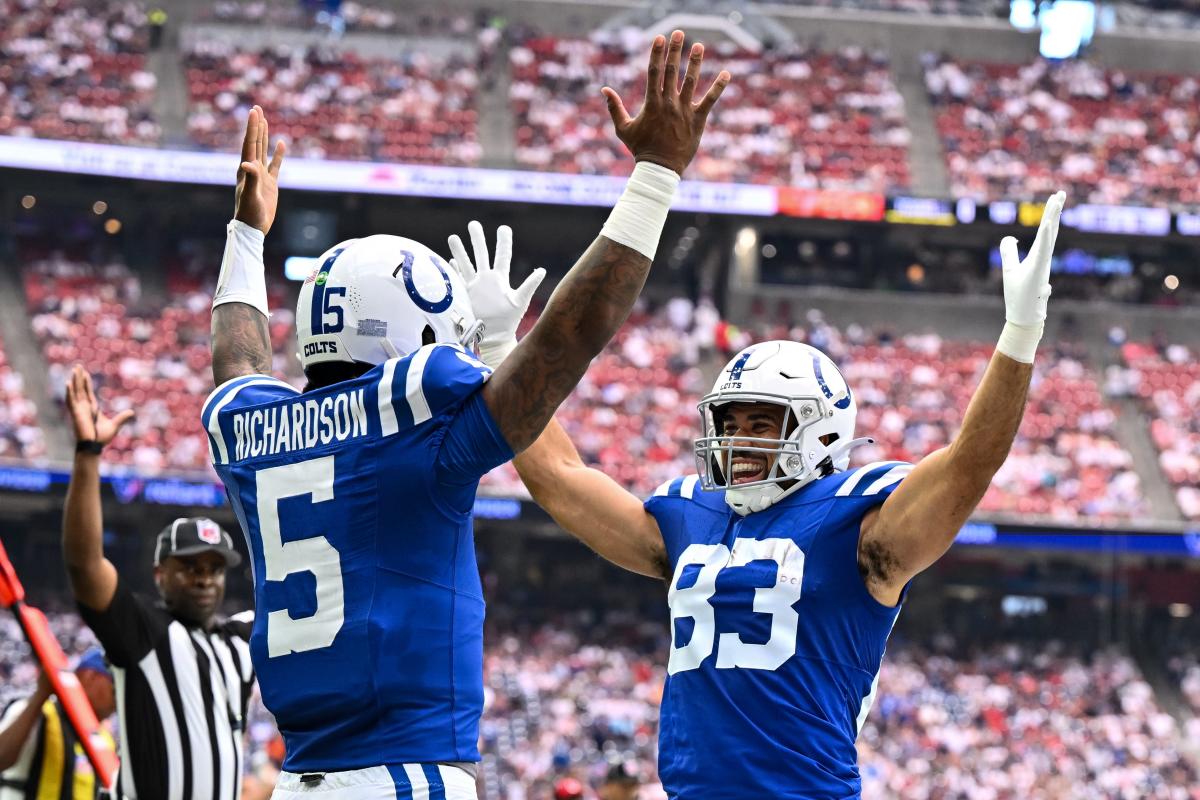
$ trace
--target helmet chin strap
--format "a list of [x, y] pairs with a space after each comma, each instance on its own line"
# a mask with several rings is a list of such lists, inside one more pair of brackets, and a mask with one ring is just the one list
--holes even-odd
[[385, 353], [389, 359], [399, 358], [401, 355], [393, 343], [386, 337], [381, 340], [381, 346]]
[[841, 442], [835, 442], [828, 450], [829, 456], [834, 464], [840, 459], [845, 456], [854, 448], [876, 443], [874, 439], [870, 437], [863, 437]]

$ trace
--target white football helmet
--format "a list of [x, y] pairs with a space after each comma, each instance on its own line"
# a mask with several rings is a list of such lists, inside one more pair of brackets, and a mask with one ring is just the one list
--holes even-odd
[[475, 318], [462, 277], [432, 250], [413, 240], [392, 235], [374, 235], [340, 243], [321, 255], [319, 267], [304, 282], [297, 302], [296, 321], [300, 362], [306, 370], [314, 364], [333, 361], [379, 364], [390, 358], [410, 354], [421, 347], [424, 329], [430, 326], [437, 342], [460, 344], [473, 351], [482, 333], [483, 324]]
[[[852, 440], [857, 411], [856, 403], [846, 381], [832, 360], [814, 347], [790, 341], [770, 341], [746, 347], [724, 367], [710, 393], [699, 404], [705, 436], [694, 441], [697, 464], [704, 489], [726, 489], [726, 503], [741, 515], [762, 510], [822, 476], [849, 467], [849, 450], [872, 439]], [[781, 439], [723, 435], [723, 409], [730, 403], [768, 403], [784, 407]], [[729, 474], [734, 455], [741, 452], [776, 458], [765, 478], [730, 487]], [[823, 444], [822, 437], [832, 436]]]

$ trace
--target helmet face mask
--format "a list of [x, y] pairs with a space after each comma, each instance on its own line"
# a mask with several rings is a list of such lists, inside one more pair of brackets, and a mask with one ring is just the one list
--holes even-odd
[[[698, 404], [705, 435], [695, 440], [695, 454], [702, 487], [707, 490], [724, 489], [726, 502], [741, 515], [762, 510], [827, 474], [848, 468], [857, 406], [838, 368], [820, 350], [796, 342], [777, 341], [751, 346], [734, 357], [720, 373], [712, 391]], [[777, 439], [738, 434], [726, 435], [723, 426], [724, 409], [731, 404], [770, 404], [784, 409]], [[740, 455], [774, 460], [764, 477], [742, 483], [733, 483], [731, 477], [733, 459]]]

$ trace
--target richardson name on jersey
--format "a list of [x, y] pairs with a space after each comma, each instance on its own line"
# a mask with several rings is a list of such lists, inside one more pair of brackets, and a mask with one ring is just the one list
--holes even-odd
[[364, 399], [365, 389], [360, 389], [318, 399], [309, 399], [236, 413], [233, 418], [233, 430], [236, 442], [235, 456], [237, 460], [286, 453], [367, 435], [368, 421]]

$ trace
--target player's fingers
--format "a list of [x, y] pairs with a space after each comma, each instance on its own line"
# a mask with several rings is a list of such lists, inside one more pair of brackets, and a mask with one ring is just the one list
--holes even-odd
[[680, 93], [681, 103], [691, 104], [698, 81], [705, 48], [701, 43], [695, 43], [690, 50], [688, 65]]
[[246, 128], [241, 153], [242, 162], [254, 159], [257, 140], [256, 122], [257, 116], [257, 112], [256, 107], [250, 110], [247, 116]]
[[258, 110], [259, 123], [258, 132], [258, 140], [256, 150], [256, 162], [265, 165], [268, 152], [267, 148], [268, 124], [264, 112], [260, 106], [255, 106]]
[[268, 168], [268, 173], [273, 177], [278, 177], [283, 158], [285, 153], [286, 147], [282, 140], [277, 140], [273, 156]]
[[121, 412], [113, 419], [114, 430], [119, 431], [121, 427], [131, 420], [132, 420], [135, 414], [134, 410], [128, 409]]
[[678, 83], [678, 78], [682, 49], [685, 37], [682, 30], [674, 30], [671, 35], [668, 46], [663, 78], [663, 93], [665, 97], [670, 98], [676, 96], [679, 90]]
[[502, 225], [497, 228], [495, 257], [493, 266], [497, 271], [501, 272], [506, 280], [510, 271], [512, 248], [512, 228], [507, 225]]
[[486, 272], [490, 270], [491, 266], [486, 237], [482, 224], [475, 220], [471, 220], [468, 225], [468, 230], [471, 240], [474, 257], [474, 265], [477, 272]]
[[95, 395], [91, 379], [87, 372], [83, 370], [82, 377], [82, 383], [86, 398], [93, 411], [98, 408], [98, 402]]
[[650, 103], [661, 96], [662, 86], [663, 57], [666, 44], [666, 38], [659, 34], [653, 41], [650, 56], [650, 62], [647, 69], [646, 103]]
[[1046, 248], [1052, 249], [1055, 245], [1065, 198], [1065, 192], [1059, 191], [1049, 198], [1044, 208], [1038, 232], [1034, 242], [1033, 249], [1040, 253]]
[[448, 242], [452, 255], [452, 263], [455, 264], [459, 272], [468, 284], [474, 280], [476, 272], [470, 258], [467, 254], [463, 243], [460, 237], [456, 234], [449, 236]]
[[527, 308], [532, 297], [546, 276], [546, 270], [543, 268], [537, 268], [531, 273], [516, 291], [517, 298], [520, 304]]
[[999, 251], [1001, 259], [1002, 268], [1005, 272], [1016, 267], [1019, 263], [1019, 256], [1017, 248], [1017, 240], [1011, 236], [1007, 236], [1002, 239], [999, 247]]
[[605, 97], [610, 116], [618, 133], [623, 130], [630, 124], [632, 120], [623, 103], [616, 91], [609, 87], [604, 87], [601, 92]]
[[696, 108], [696, 112], [702, 119], [706, 120], [709, 114], [724, 91], [731, 81], [731, 76], [729, 72], [723, 70], [718, 75]]

